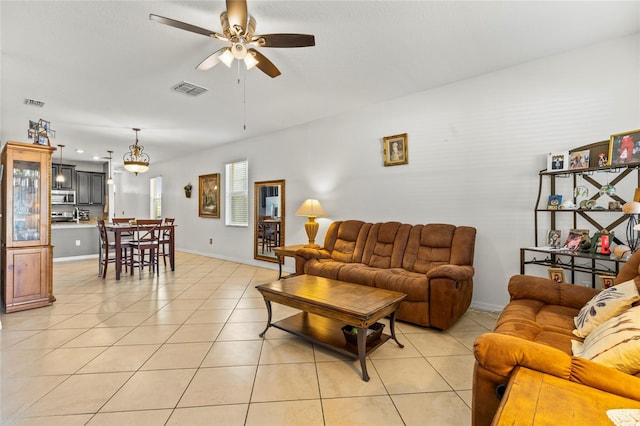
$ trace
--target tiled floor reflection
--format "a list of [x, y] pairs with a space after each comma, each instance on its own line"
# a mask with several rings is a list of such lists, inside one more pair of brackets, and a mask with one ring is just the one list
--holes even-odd
[[[473, 361], [472, 344], [476, 336], [492, 328], [497, 314], [470, 311], [446, 333], [399, 322], [396, 329], [404, 350], [389, 341], [366, 359], [370, 382], [361, 380], [359, 362], [313, 345], [271, 327], [264, 340], [258, 337], [266, 322], [266, 307], [254, 286], [277, 279], [277, 271], [184, 253], [177, 253], [177, 271], [163, 270], [159, 277], [148, 274], [139, 279], [137, 273], [115, 282], [113, 269], [104, 281], [97, 276], [96, 260], [54, 263], [54, 293], [58, 301], [49, 307], [3, 315], [0, 335], [1, 379], [1, 425], [209, 425], [469, 425]], [[292, 309], [274, 304], [274, 319], [291, 315]]]

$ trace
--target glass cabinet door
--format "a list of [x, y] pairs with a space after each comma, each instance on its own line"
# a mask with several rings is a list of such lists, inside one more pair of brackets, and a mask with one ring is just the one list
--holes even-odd
[[40, 162], [27, 161], [21, 160], [14, 160], [13, 165], [13, 191], [14, 195], [13, 204], [13, 233], [14, 241], [39, 241], [41, 237], [40, 233], [41, 227], [41, 175], [42, 171]]

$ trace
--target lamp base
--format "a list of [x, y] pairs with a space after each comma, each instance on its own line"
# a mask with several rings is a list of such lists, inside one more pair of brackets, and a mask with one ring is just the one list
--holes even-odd
[[320, 248], [320, 245], [313, 243], [315, 244], [306, 244], [305, 243], [304, 248], [313, 248], [315, 249]]
[[315, 238], [317, 234], [319, 227], [319, 223], [315, 222], [315, 217], [308, 217], [309, 220], [305, 223], [305, 230], [307, 234], [308, 238], [308, 243], [305, 247], [319, 248], [319, 245], [315, 244]]

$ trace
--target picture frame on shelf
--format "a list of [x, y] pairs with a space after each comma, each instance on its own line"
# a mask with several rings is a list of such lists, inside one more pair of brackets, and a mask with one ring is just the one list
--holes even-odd
[[634, 197], [633, 200], [637, 202], [640, 202], [640, 188], [636, 188], [634, 193]]
[[553, 194], [548, 197], [547, 209], [552, 210], [558, 210], [562, 203], [563, 197], [562, 195], [558, 194]]
[[198, 213], [199, 217], [214, 218], [220, 218], [220, 173], [213, 173], [215, 174], [201, 175], [199, 177], [199, 202]]
[[390, 136], [383, 138], [383, 154], [384, 166], [391, 166], [408, 164], [408, 137], [407, 133]]
[[574, 232], [574, 230], [570, 230], [568, 236], [561, 248], [573, 251], [577, 251], [582, 241], [583, 236], [581, 232]]
[[602, 289], [606, 289], [613, 286], [616, 278], [616, 276], [612, 275], [599, 275], [599, 278]]
[[562, 240], [561, 239], [562, 231], [560, 230], [551, 230], [548, 232], [547, 239], [547, 246], [551, 248], [560, 248]]
[[558, 283], [565, 283], [564, 271], [562, 268], [554, 267], [550, 267], [552, 268], [548, 268], [548, 270], [549, 278], [554, 281]]
[[640, 162], [640, 129], [610, 135], [609, 152], [609, 165], [613, 166], [626, 164]]
[[562, 151], [564, 152], [549, 153], [547, 157], [547, 171], [555, 172], [556, 171], [563, 171], [568, 169], [569, 161], [569, 155], [568, 151]]
[[590, 150], [582, 150], [578, 151], [569, 152], [569, 170], [578, 170], [585, 169], [589, 168], [590, 160]]

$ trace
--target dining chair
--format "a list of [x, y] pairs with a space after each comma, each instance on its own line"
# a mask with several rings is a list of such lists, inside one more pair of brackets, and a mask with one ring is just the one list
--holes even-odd
[[[142, 271], [145, 266], [149, 266], [152, 273], [159, 275], [159, 244], [162, 220], [160, 219], [137, 219], [134, 232], [134, 237], [131, 243], [132, 254], [131, 259], [131, 274], [133, 274], [133, 268], [138, 266], [140, 279], [142, 276]], [[146, 260], [147, 251], [150, 259]]]
[[[112, 223], [117, 225], [119, 224], [123, 225], [126, 224], [130, 224], [136, 219], [134, 218], [119, 218], [115, 217], [113, 218], [112, 219]], [[122, 232], [121, 234], [121, 238], [128, 240], [132, 239], [133, 235], [133, 232]]]
[[[173, 232], [173, 228], [170, 227], [162, 230], [159, 243], [160, 245], [160, 255], [163, 259], [164, 264], [166, 267], [166, 259], [170, 254], [170, 245]], [[174, 225], [175, 218], [164, 218], [164, 225]]]
[[[116, 249], [115, 242], [109, 242], [108, 233], [105, 222], [101, 218], [98, 222], [100, 244], [99, 263], [99, 271], [98, 275], [104, 279], [106, 277], [107, 267], [109, 263], [115, 263], [117, 258], [115, 251]], [[120, 247], [122, 251], [121, 256], [121, 263], [125, 268], [127, 270], [129, 263], [130, 257], [129, 257], [131, 246], [129, 242], [121, 242]]]

